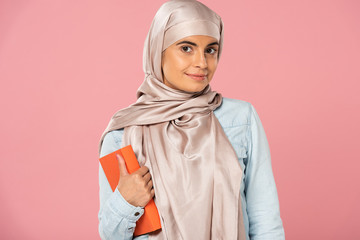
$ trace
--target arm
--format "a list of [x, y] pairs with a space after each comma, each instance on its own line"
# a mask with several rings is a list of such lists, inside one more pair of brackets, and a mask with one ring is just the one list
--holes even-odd
[[283, 226], [280, 216], [279, 204], [275, 182], [272, 170], [270, 152], [265, 132], [258, 115], [253, 106], [251, 104], [250, 113], [250, 128], [248, 134], [249, 145], [248, 154], [248, 160], [245, 179], [245, 187], [247, 207], [249, 222], [249, 235], [251, 240], [262, 239], [260, 240], [269, 239], [280, 240], [285, 239]]
[[[113, 239], [124, 240], [133, 239], [133, 235], [137, 220], [143, 215], [144, 210], [140, 207], [136, 207], [128, 203], [121, 195], [117, 188], [112, 192], [110, 185], [107, 180], [101, 165], [99, 163], [99, 179], [100, 193], [99, 191], [100, 199], [100, 209], [98, 214], [99, 222], [99, 232], [101, 239]], [[121, 148], [121, 139], [123, 131], [114, 131], [109, 133], [105, 136], [101, 150], [100, 157], [104, 156]], [[136, 239], [147, 239], [147, 235], [134, 238]]]

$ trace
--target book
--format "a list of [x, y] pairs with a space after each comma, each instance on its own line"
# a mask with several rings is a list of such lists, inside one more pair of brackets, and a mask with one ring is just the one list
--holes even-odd
[[[113, 192], [117, 187], [120, 175], [119, 164], [116, 155], [117, 154], [121, 155], [125, 161], [127, 169], [130, 174], [134, 172], [141, 167], [139, 165], [134, 152], [130, 144], [125, 147], [111, 153], [99, 159], [102, 167]], [[134, 233], [134, 236], [137, 236], [152, 232], [161, 229], [160, 217], [156, 206], [152, 198], [145, 207], [143, 216], [137, 221], [136, 226]]]

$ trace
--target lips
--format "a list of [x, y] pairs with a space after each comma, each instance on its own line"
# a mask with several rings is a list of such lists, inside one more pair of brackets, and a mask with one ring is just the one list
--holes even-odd
[[186, 73], [186, 75], [195, 80], [196, 80], [200, 81], [205, 79], [207, 75], [203, 74], [190, 74]]
[[203, 77], [207, 75], [203, 74], [190, 74], [186, 73], [187, 75], [192, 76], [199, 77]]

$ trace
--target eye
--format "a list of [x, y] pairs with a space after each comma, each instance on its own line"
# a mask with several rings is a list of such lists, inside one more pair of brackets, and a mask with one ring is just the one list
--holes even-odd
[[182, 46], [181, 49], [183, 52], [187, 52], [187, 53], [191, 51], [192, 50], [191, 47], [187, 46]]
[[207, 48], [207, 53], [211, 54], [215, 54], [217, 51], [217, 49], [213, 48], [209, 48], [208, 50]]

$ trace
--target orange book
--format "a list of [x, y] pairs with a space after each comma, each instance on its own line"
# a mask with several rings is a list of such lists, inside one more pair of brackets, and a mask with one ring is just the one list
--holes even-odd
[[[100, 158], [100, 162], [104, 171], [108, 181], [110, 184], [112, 191], [115, 191], [119, 181], [120, 173], [118, 161], [116, 155], [117, 154], [121, 155], [125, 161], [127, 169], [130, 174], [134, 172], [141, 167], [139, 165], [134, 152], [130, 144], [127, 146]], [[144, 209], [144, 213], [142, 217], [137, 221], [136, 226], [134, 233], [134, 236], [137, 236], [151, 232], [161, 229], [160, 217], [156, 206], [152, 198]]]

